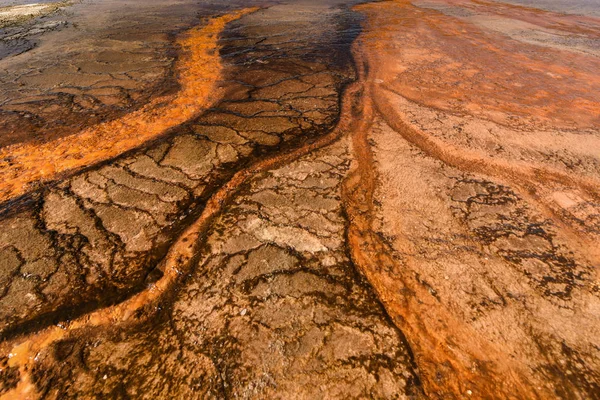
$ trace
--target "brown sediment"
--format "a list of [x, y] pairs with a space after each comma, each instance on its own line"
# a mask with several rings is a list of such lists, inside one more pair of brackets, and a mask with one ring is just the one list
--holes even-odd
[[357, 119], [351, 117], [354, 111], [352, 107], [357, 104], [357, 95], [361, 90], [358, 82], [347, 89], [343, 99], [340, 121], [334, 130], [313, 142], [292, 151], [274, 156], [257, 162], [249, 167], [239, 171], [216, 192], [207, 202], [199, 218], [189, 226], [171, 247], [163, 262], [164, 275], [155, 283], [133, 297], [117, 305], [96, 311], [73, 321], [53, 326], [26, 337], [3, 343], [2, 348], [3, 352], [8, 355], [8, 367], [19, 368], [20, 380], [16, 387], [1, 395], [0, 399], [36, 398], [35, 387], [30, 380], [29, 372], [37, 354], [43, 349], [56, 342], [67, 337], [70, 333], [84, 328], [114, 325], [130, 321], [135, 317], [137, 311], [154, 303], [164, 294], [172, 290], [180, 277], [187, 273], [205, 234], [210, 227], [211, 223], [227, 204], [229, 200], [244, 183], [257, 174], [291, 162], [322, 147], [332, 143], [347, 132], [355, 130]]
[[25, 193], [32, 183], [52, 179], [61, 174], [111, 158], [136, 147], [187, 121], [206, 109], [222, 95], [216, 84], [221, 78], [222, 68], [218, 48], [219, 34], [227, 23], [257, 9], [253, 8], [236, 12], [212, 19], [204, 26], [191, 29], [176, 42], [184, 52], [176, 67], [181, 89], [176, 95], [157, 98], [139, 110], [116, 120], [94, 126], [79, 133], [42, 144], [33, 143], [12, 145], [0, 150], [0, 201], [5, 201]]
[[[5, 339], [39, 330], [58, 321], [73, 320], [94, 310], [116, 304], [133, 295], [162, 275], [162, 267], [158, 265], [181, 232], [200, 215], [207, 199], [239, 170], [257, 159], [305, 144], [330, 131], [335, 125], [339, 115], [341, 89], [354, 75], [347, 56], [341, 64], [338, 57], [306, 61], [304, 43], [299, 54], [295, 34], [289, 33], [290, 25], [275, 26], [263, 20], [282, 10], [269, 8], [245, 17], [242, 21], [228, 26], [220, 38], [225, 94], [221, 100], [200, 116], [177, 128], [167, 136], [100, 165], [94, 166], [32, 194], [32, 203], [7, 202], [1, 220], [0, 251], [9, 266], [4, 265], [0, 293], [0, 330]], [[271, 57], [274, 44], [255, 37], [255, 28], [249, 33], [247, 26], [267, 25], [266, 34], [275, 38], [277, 45], [277, 60]], [[14, 254], [19, 254], [20, 264], [14, 264]], [[241, 48], [252, 48], [251, 52], [237, 52]], [[24, 286], [32, 295], [22, 296]], [[269, 59], [268, 65], [253, 60]], [[319, 42], [311, 42], [313, 47], [322, 46]], [[305, 36], [314, 37], [311, 31]]]

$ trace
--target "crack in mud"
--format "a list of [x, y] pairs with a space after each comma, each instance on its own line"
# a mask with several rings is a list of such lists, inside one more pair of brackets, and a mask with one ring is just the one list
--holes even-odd
[[[228, 56], [226, 74], [237, 77], [236, 82], [228, 80], [225, 85], [225, 98], [196, 120], [178, 129], [172, 137], [88, 171], [33, 195], [32, 207], [25, 203], [22, 209], [9, 202], [6, 208], [8, 215], [2, 223], [13, 234], [3, 239], [27, 254], [24, 275], [10, 263], [5, 267], [13, 272], [4, 289], [5, 297], [0, 299], [6, 306], [4, 334], [8, 336], [16, 332], [31, 330], [52, 322], [77, 317], [78, 313], [122, 300], [124, 296], [137, 292], [162, 274], [160, 268], [154, 269], [155, 263], [163, 257], [173, 237], [197, 217], [209, 196], [238, 169], [277, 150], [282, 151], [296, 147], [301, 141], [310, 142], [329, 130], [336, 120], [339, 109], [338, 93], [348, 79], [346, 72], [335, 68], [327, 72], [322, 65], [304, 61], [275, 60], [257, 72], [246, 67], [247, 61]], [[254, 100], [252, 93], [267, 88], [280, 99], [268, 100], [278, 107], [271, 108], [272, 117], [246, 118], [242, 125], [221, 111], [230, 104], [255, 108], [262, 106], [265, 100]], [[325, 101], [294, 90], [297, 85], [318, 89], [327, 96]], [[232, 39], [222, 38], [223, 52], [229, 53], [241, 39], [236, 36]], [[289, 102], [302, 101], [302, 109], [293, 116], [288, 116]], [[24, 290], [33, 290], [36, 297], [24, 299], [19, 294]], [[259, 51], [269, 54], [271, 45], [257, 38], [265, 46]], [[56, 286], [66, 287], [56, 293]], [[321, 109], [323, 102], [327, 103], [327, 109]], [[48, 298], [40, 300], [50, 290]], [[284, 82], [286, 87], [276, 87]]]

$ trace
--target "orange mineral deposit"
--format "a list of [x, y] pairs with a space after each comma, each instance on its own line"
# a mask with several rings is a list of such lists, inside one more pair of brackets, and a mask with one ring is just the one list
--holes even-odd
[[60, 174], [114, 157], [164, 133], [168, 130], [187, 121], [200, 113], [219, 98], [217, 83], [221, 78], [222, 68], [218, 48], [218, 36], [228, 23], [256, 9], [246, 9], [209, 20], [206, 25], [189, 30], [177, 42], [182, 51], [182, 55], [176, 66], [176, 71], [179, 77], [180, 90], [176, 95], [159, 97], [140, 109], [119, 119], [93, 126], [76, 134], [41, 144], [28, 143], [9, 146], [0, 150], [0, 202], [5, 201], [29, 191], [33, 182], [52, 180]]

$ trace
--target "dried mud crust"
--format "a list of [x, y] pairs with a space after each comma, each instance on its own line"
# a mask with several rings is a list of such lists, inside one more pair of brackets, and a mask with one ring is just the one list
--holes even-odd
[[[6, 204], [0, 226], [2, 260], [0, 266], [0, 330], [8, 333], [78, 314], [101, 305], [118, 301], [131, 292], [160, 277], [160, 270], [155, 268], [172, 239], [201, 208], [205, 199], [239, 168], [255, 158], [319, 136], [331, 129], [339, 115], [339, 94], [343, 85], [353, 77], [348, 62], [340, 63], [335, 51], [318, 63], [305, 46], [290, 39], [289, 25], [283, 34], [272, 28], [268, 34], [248, 30], [243, 21], [232, 26], [222, 39], [226, 78], [224, 100], [196, 120], [176, 129], [170, 138], [75, 176], [52, 187], [32, 194], [29, 205]], [[253, 49], [250, 58], [244, 49], [248, 48]], [[275, 46], [280, 49], [273, 57]]]
[[[379, 235], [396, 261], [373, 284], [380, 294], [402, 288], [410, 299], [387, 297], [386, 308], [405, 317], [399, 325], [412, 347], [423, 379], [434, 380], [426, 386], [428, 395], [441, 398], [464, 395], [467, 390], [475, 396], [490, 396], [492, 385], [500, 393], [516, 393], [520, 396], [557, 396], [561, 398], [596, 398], [600, 380], [598, 358], [598, 317], [594, 311], [600, 302], [596, 268], [552, 220], [539, 212], [533, 204], [505, 183], [496, 183], [493, 178], [464, 172], [444, 164], [403, 140], [379, 119], [370, 132], [379, 180], [374, 200], [375, 207], [374, 234]], [[448, 346], [450, 364], [435, 363], [429, 347]], [[403, 283], [386, 281], [385, 276], [403, 275]], [[506, 373], [518, 379], [493, 382]], [[463, 363], [473, 367], [463, 373], [458, 366]], [[457, 376], [461, 379], [459, 388], [453, 386]]]
[[420, 395], [421, 389], [410, 351], [401, 333], [390, 320], [369, 286], [355, 270], [346, 253], [345, 240], [346, 224], [341, 205], [341, 184], [351, 164], [346, 140], [280, 168], [258, 175], [239, 193], [207, 233], [200, 259], [170, 304], [161, 304], [156, 316], [147, 321], [119, 328], [76, 333], [70, 338], [56, 343], [40, 353], [33, 377], [41, 394], [59, 398], [75, 398], [91, 396], [118, 396], [142, 398], [161, 398], [185, 396], [193, 398], [388, 398], [406, 398]]
[[530, 284], [543, 296], [560, 306], [569, 307], [568, 302], [574, 289], [588, 286], [593, 281], [594, 269], [592, 265], [582, 265], [574, 260], [572, 252], [563, 244], [555, 240], [556, 236], [552, 222], [539, 216], [535, 216], [519, 197], [508, 187], [484, 180], [460, 178], [452, 189], [452, 200], [460, 203], [456, 210], [458, 215], [475, 235], [479, 242], [501, 257], [530, 280]]

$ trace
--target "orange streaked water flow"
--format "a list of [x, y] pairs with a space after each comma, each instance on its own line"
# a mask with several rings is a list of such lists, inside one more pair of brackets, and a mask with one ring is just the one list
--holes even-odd
[[23, 194], [29, 190], [34, 182], [54, 179], [59, 174], [111, 158], [136, 147], [174, 127], [183, 123], [202, 112], [220, 96], [217, 86], [222, 70], [217, 43], [219, 34], [226, 24], [256, 9], [246, 9], [209, 20], [206, 25], [189, 30], [177, 43], [184, 52], [176, 67], [181, 88], [176, 95], [157, 98], [142, 108], [119, 119], [97, 125], [84, 130], [79, 133], [42, 144], [29, 143], [10, 146], [0, 149], [0, 201], [5, 201]]

